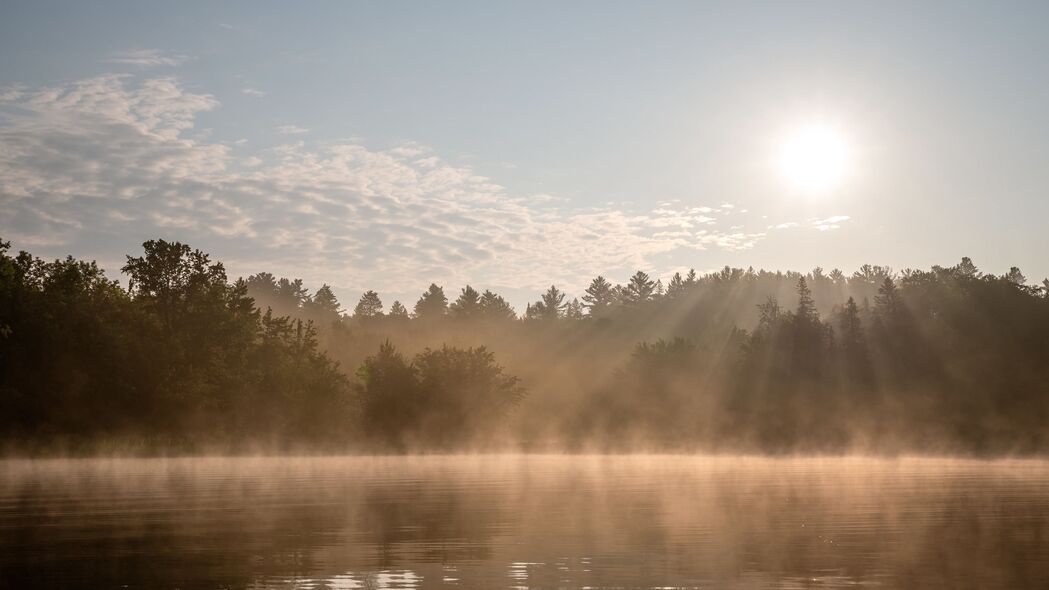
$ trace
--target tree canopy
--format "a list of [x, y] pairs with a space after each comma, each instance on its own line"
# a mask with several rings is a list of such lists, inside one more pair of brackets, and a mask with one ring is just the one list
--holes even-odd
[[183, 243], [151, 239], [122, 268], [126, 289], [93, 262], [72, 259], [45, 261], [0, 241], [0, 430], [8, 447], [71, 450], [111, 439], [143, 449], [362, 448], [405, 450], [512, 444], [523, 448], [691, 448], [775, 452], [863, 450], [895, 452], [1043, 453], [1049, 443], [1049, 280], [1033, 286], [1015, 266], [1000, 275], [981, 272], [971, 260], [924, 270], [865, 265], [854, 271], [778, 272], [728, 267], [705, 275], [673, 273], [666, 284], [639, 270], [620, 286], [600, 275], [576, 299], [553, 284], [519, 318], [504, 297], [464, 285], [450, 305], [442, 287], [431, 283], [410, 312], [396, 300], [385, 314], [379, 293], [368, 289], [347, 316], [330, 285], [311, 293], [301, 280], [260, 273], [232, 281], [221, 263]]

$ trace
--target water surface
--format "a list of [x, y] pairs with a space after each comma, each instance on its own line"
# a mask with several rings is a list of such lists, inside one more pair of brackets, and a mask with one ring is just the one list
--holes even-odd
[[0, 581], [5, 587], [106, 588], [785, 588], [1049, 588], [1049, 463], [1033, 460], [987, 461], [919, 459], [771, 459], [726, 457], [481, 455], [424, 457], [139, 459], [0, 461]]

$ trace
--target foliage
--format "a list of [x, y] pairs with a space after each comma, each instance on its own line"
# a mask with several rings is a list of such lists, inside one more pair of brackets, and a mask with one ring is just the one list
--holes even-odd
[[155, 240], [144, 243], [144, 256], [128, 258], [124, 270], [129, 278], [127, 291], [106, 277], [97, 265], [72, 259], [47, 263], [24, 252], [13, 258], [0, 251], [0, 308], [11, 333], [0, 344], [3, 372], [0, 376], [0, 423], [9, 443], [67, 440], [72, 444], [104, 437], [162, 440], [188, 448], [248, 443], [285, 445], [295, 441], [330, 442], [345, 439], [345, 427], [351, 416], [348, 383], [335, 364], [319, 351], [311, 324], [257, 312], [245, 281], [229, 283], [221, 264], [211, 262], [206, 254], [179, 243]]
[[380, 298], [376, 292], [372, 290], [367, 290], [361, 297], [354, 309], [354, 317], [361, 318], [374, 318], [382, 315], [383, 305]]
[[[1049, 280], [1032, 285], [1017, 267], [999, 276], [981, 272], [968, 257], [955, 266], [917, 270], [865, 265], [854, 271], [775, 272], [730, 267], [704, 275], [675, 273], [666, 284], [639, 270], [623, 286], [596, 276], [578, 300], [553, 285], [519, 319], [502, 295], [465, 286], [450, 306], [441, 286], [431, 284], [411, 313], [398, 301], [383, 315], [380, 294], [367, 290], [348, 317], [327, 284], [311, 295], [302, 281], [261, 273], [231, 282], [222, 264], [183, 244], [154, 239], [125, 264], [126, 290], [93, 263], [69, 258], [47, 262], [0, 242], [0, 431], [8, 445], [76, 444], [109, 437], [151, 439], [158, 448], [378, 446], [389, 449], [453, 448], [514, 440], [525, 447], [692, 448], [773, 452], [865, 450], [899, 452], [1035, 453], [1049, 448]], [[357, 367], [355, 388], [340, 367]]]
[[360, 382], [358, 388], [363, 406], [364, 424], [370, 434], [394, 448], [403, 448], [407, 446], [436, 447], [458, 446], [490, 435], [513, 406], [523, 398], [524, 391], [516, 377], [506, 375], [485, 347], [462, 349], [444, 346], [436, 350], [427, 349], [416, 355], [411, 364], [387, 341], [381, 346], [377, 354], [367, 358], [358, 371]]
[[443, 289], [435, 284], [431, 284], [427, 291], [420, 298], [415, 305], [414, 310], [416, 318], [426, 320], [431, 320], [446, 315], [448, 308], [447, 298], [444, 293]]

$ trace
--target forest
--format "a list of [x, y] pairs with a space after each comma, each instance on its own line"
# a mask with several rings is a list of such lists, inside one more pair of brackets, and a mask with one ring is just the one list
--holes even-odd
[[152, 239], [120, 269], [126, 288], [93, 262], [74, 258], [46, 261], [0, 240], [0, 435], [5, 453], [406, 452], [505, 450], [592, 452], [883, 453], [1042, 454], [1049, 450], [1049, 279], [1032, 286], [1017, 267], [1000, 276], [981, 272], [967, 257], [952, 266], [900, 270], [866, 264], [851, 274], [817, 268], [805, 273], [729, 268], [707, 274], [676, 274], [664, 284], [640, 270], [622, 285], [596, 276], [578, 299], [552, 285], [519, 314], [501, 295], [467, 285], [450, 293], [432, 283], [414, 303], [394, 301], [387, 307], [374, 290], [345, 306], [327, 284], [312, 292], [299, 280], [261, 273], [231, 281], [221, 263], [185, 244]]

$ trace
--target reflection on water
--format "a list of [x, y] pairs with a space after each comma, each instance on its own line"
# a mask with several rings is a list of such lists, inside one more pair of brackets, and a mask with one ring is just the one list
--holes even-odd
[[1049, 463], [1038, 461], [977, 461], [914, 459], [782, 459], [630, 456], [612, 457], [484, 455], [457, 457], [311, 458], [238, 458], [0, 462], [0, 584], [7, 587], [184, 588], [832, 588], [866, 586], [884, 588], [1049, 588]]

